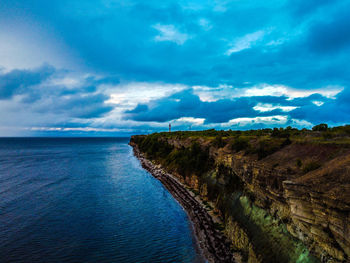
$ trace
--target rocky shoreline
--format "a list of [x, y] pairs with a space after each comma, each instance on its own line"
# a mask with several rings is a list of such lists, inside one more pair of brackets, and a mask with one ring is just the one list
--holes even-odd
[[137, 145], [130, 143], [133, 148], [135, 156], [140, 160], [142, 167], [151, 173], [154, 177], [160, 181], [173, 196], [182, 206], [186, 211], [194, 226], [194, 231], [204, 255], [209, 262], [236, 262], [233, 252], [230, 247], [231, 243], [222, 232], [216, 229], [214, 221], [207, 211], [185, 187], [180, 182], [164, 171], [159, 167], [157, 167], [150, 161], [146, 159], [138, 149]]

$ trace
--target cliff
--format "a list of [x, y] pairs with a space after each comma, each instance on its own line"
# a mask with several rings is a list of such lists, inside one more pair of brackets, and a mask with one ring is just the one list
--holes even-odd
[[140, 160], [142, 167], [151, 173], [154, 177], [160, 181], [163, 185], [182, 206], [187, 213], [193, 225], [199, 246], [204, 256], [209, 262], [218, 263], [220, 262], [231, 263], [237, 262], [235, 253], [231, 249], [231, 243], [223, 233], [217, 229], [213, 218], [208, 214], [208, 210], [204, 206], [200, 199], [191, 192], [186, 189], [183, 183], [180, 182], [170, 174], [166, 172], [158, 165], [156, 165], [144, 157], [140, 152], [137, 145], [130, 141], [130, 145], [133, 147], [135, 156]]
[[348, 262], [350, 256], [350, 141], [347, 134], [314, 131], [282, 130], [267, 130], [240, 132], [188, 132], [162, 133], [145, 136], [133, 136], [131, 140], [149, 160], [161, 166], [191, 188], [196, 193], [212, 208], [212, 212], [221, 218], [224, 226], [223, 231], [230, 241], [233, 249], [241, 252], [245, 261], [250, 262]]

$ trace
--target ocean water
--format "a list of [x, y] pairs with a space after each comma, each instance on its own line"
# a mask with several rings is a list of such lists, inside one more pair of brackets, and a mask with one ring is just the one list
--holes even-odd
[[141, 167], [137, 159], [133, 156], [131, 147], [127, 145], [129, 139], [114, 138], [0, 138], [0, 262], [127, 262], [204, 262], [196, 245], [191, 225], [185, 212], [160, 183]]

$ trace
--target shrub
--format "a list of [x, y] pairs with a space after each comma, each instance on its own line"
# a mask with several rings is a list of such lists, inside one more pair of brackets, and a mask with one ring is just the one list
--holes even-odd
[[291, 144], [292, 142], [288, 136], [283, 142], [282, 141], [281, 148], [282, 148], [286, 146]]
[[232, 146], [232, 150], [237, 151], [235, 152], [239, 152], [239, 151], [248, 149], [250, 146], [249, 140], [247, 138], [240, 136], [238, 137], [233, 141]]
[[279, 129], [278, 128], [274, 128], [271, 134], [272, 137], [279, 137], [281, 133]]
[[259, 143], [259, 145], [256, 151], [258, 155], [258, 159], [262, 159], [271, 154], [275, 152], [280, 149], [280, 145], [278, 144], [274, 144], [273, 141], [269, 140], [261, 140]]
[[179, 149], [173, 150], [170, 154], [165, 157], [165, 164], [169, 167], [176, 170], [184, 177], [188, 176], [194, 173], [198, 175], [202, 174], [208, 171], [213, 168], [214, 161], [209, 155], [209, 148], [202, 148], [197, 142], [193, 142], [191, 146], [187, 148], [183, 147]]
[[326, 139], [330, 139], [334, 137], [334, 134], [329, 131], [326, 131], [322, 133], [322, 135], [323, 139], [328, 140]]
[[285, 138], [289, 138], [291, 134], [293, 131], [291, 127], [290, 126], [285, 129], [281, 128], [277, 129], [279, 128], [274, 128], [271, 133], [271, 137]]
[[313, 161], [312, 161], [306, 164], [305, 165], [303, 169], [303, 172], [306, 173], [317, 169], [322, 166], [317, 162]]
[[226, 143], [225, 142], [222, 138], [222, 136], [216, 136], [214, 140], [212, 142], [213, 145], [219, 148], [220, 148], [224, 147]]
[[300, 168], [302, 166], [302, 162], [301, 159], [297, 159], [296, 161], [296, 165]]
[[320, 124], [315, 126], [311, 129], [314, 131], [327, 131], [328, 127], [328, 125], [326, 124]]

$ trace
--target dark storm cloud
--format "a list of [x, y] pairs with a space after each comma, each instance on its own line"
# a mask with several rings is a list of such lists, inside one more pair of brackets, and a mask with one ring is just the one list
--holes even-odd
[[36, 85], [41, 83], [51, 76], [55, 71], [53, 67], [49, 66], [44, 66], [38, 69], [28, 70], [13, 70], [7, 73], [0, 74], [0, 99], [10, 99], [14, 95], [26, 93], [31, 86]]
[[129, 118], [138, 121], [150, 121], [163, 122], [184, 117], [205, 118], [207, 123], [223, 123], [235, 118], [265, 116], [275, 115], [285, 113], [279, 109], [271, 110], [273, 111], [260, 112], [253, 109], [258, 103], [274, 104], [282, 106], [294, 106], [312, 104], [309, 99], [300, 100], [294, 104], [294, 102], [289, 100], [285, 97], [264, 96], [256, 97], [242, 97], [234, 99], [222, 99], [212, 102], [207, 102], [203, 101], [189, 89], [174, 94], [151, 102], [147, 105], [138, 105], [132, 110], [125, 112]]
[[348, 52], [350, 45], [350, 17], [348, 12], [350, 5], [349, 5], [347, 10], [343, 10], [340, 12], [335, 14], [331, 21], [323, 21], [315, 25], [311, 28], [308, 40], [311, 50], [317, 52], [321, 53], [325, 53], [332, 52], [330, 53]]
[[290, 113], [291, 117], [298, 119], [303, 119], [308, 121], [312, 123], [319, 123], [324, 122], [329, 123], [333, 125], [341, 124], [345, 124], [349, 123], [350, 117], [350, 106], [349, 108], [350, 94], [349, 89], [347, 89], [337, 95], [335, 99], [328, 99], [324, 98], [320, 99], [316, 99], [324, 102], [324, 105], [318, 106], [312, 103], [304, 106], [295, 110]]
[[52, 111], [58, 113], [63, 112], [71, 117], [82, 118], [95, 118], [100, 117], [109, 112], [114, 108], [109, 105], [105, 105], [104, 103], [109, 97], [105, 95], [101, 94], [87, 94], [84, 96], [74, 96], [66, 98], [62, 98], [58, 97], [55, 102], [55, 105], [52, 107]]
[[[318, 94], [313, 94], [307, 97], [297, 98], [291, 100], [283, 96], [278, 97], [274, 96], [242, 97], [234, 99], [223, 99], [212, 102], [201, 101], [197, 95], [193, 94], [192, 90], [186, 90], [158, 100], [152, 101], [147, 105], [139, 105], [134, 109], [125, 113], [133, 120], [146, 122], [151, 121], [164, 122], [183, 117], [205, 118], [207, 123], [222, 123], [237, 118], [252, 118], [260, 116], [286, 115], [294, 119], [304, 120], [313, 123], [327, 122], [332, 124], [341, 123], [346, 123], [350, 118], [350, 110], [348, 103], [350, 100], [350, 93], [346, 90], [340, 93], [334, 98], [328, 98]], [[287, 112], [280, 109], [275, 109], [263, 112], [253, 109], [260, 104], [266, 104], [274, 106], [291, 107], [296, 107], [296, 109]], [[322, 106], [317, 106], [317, 102], [322, 102]]]
[[339, 1], [335, 0], [307, 0], [309, 1], [301, 0], [290, 0], [287, 5], [288, 8], [293, 11], [293, 12], [296, 17], [311, 14], [318, 10], [318, 9], [331, 4], [335, 4]]
[[[14, 95], [21, 95], [21, 101], [24, 107], [31, 107], [31, 109], [42, 114], [46, 113], [63, 114], [70, 118], [95, 118], [100, 117], [111, 111], [113, 107], [104, 103], [110, 98], [106, 95], [101, 93], [94, 84], [101, 81], [91, 77], [82, 80], [82, 83], [75, 87], [70, 87], [63, 84], [55, 84], [55, 80], [59, 80], [67, 76], [69, 72], [58, 70], [51, 66], [46, 65], [37, 69], [31, 70], [13, 70], [7, 73], [0, 74], [0, 99], [5, 100], [11, 100]], [[109, 79], [106, 79], [106, 83], [110, 83]], [[112, 79], [114, 83], [117, 80]]]

